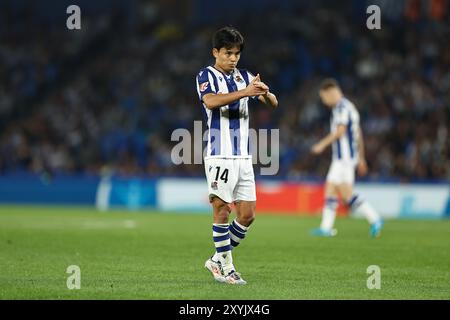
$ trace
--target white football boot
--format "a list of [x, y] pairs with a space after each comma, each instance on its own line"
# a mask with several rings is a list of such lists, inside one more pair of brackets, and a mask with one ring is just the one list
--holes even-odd
[[225, 279], [228, 284], [243, 285], [247, 284], [247, 282], [241, 277], [240, 273], [237, 272], [233, 270], [226, 276], [225, 275]]
[[225, 278], [222, 267], [221, 263], [218, 260], [217, 262], [209, 258], [205, 263], [205, 268], [209, 270], [212, 274], [215, 280], [219, 282], [226, 282], [227, 280]]

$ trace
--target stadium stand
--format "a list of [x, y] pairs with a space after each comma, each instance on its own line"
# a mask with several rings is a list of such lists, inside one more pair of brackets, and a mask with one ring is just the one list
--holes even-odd
[[[168, 18], [168, 10], [161, 1], [151, 2], [131, 2], [126, 9], [105, 10], [101, 17], [83, 16], [83, 28], [79, 31], [70, 31], [45, 18], [38, 19], [38, 7], [23, 9], [6, 1], [0, 13], [0, 108], [0, 174], [15, 172], [50, 173], [100, 173], [107, 167], [120, 176], [204, 176], [203, 165], [172, 165], [170, 155], [174, 142], [169, 141], [172, 131], [178, 128], [192, 129], [194, 120], [202, 120], [202, 109], [195, 92], [195, 75], [202, 66], [212, 60], [208, 54], [212, 32], [223, 24], [232, 24], [240, 28], [246, 39], [245, 54], [239, 66], [261, 74], [262, 78], [279, 97], [280, 107], [274, 112], [254, 103], [251, 113], [251, 126], [255, 128], [280, 128], [281, 167], [278, 178], [297, 180], [324, 176], [329, 163], [329, 157], [314, 157], [309, 152], [310, 145], [329, 130], [327, 110], [318, 104], [317, 85], [324, 76], [337, 77], [350, 98], [355, 101], [361, 113], [370, 172], [369, 180], [417, 181], [450, 179], [449, 144], [450, 74], [450, 30], [448, 7], [415, 7], [408, 1], [399, 1], [403, 6], [389, 9], [381, 30], [367, 32], [364, 21], [354, 17], [362, 1], [351, 1], [345, 10], [319, 9], [319, 5], [302, 1], [273, 8], [263, 1], [265, 8], [271, 12], [262, 23], [260, 15], [252, 13], [250, 8], [229, 20], [217, 10], [217, 17], [201, 17], [201, 7], [206, 1], [190, 1], [193, 12], [176, 20]], [[25, 25], [13, 21], [29, 21]]]

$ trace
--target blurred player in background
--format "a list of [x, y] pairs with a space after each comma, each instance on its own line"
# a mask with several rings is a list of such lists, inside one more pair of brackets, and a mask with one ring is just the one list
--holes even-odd
[[312, 231], [314, 235], [323, 236], [333, 236], [337, 234], [337, 230], [333, 228], [338, 204], [337, 196], [354, 211], [360, 211], [367, 219], [370, 225], [370, 237], [379, 237], [383, 225], [383, 221], [379, 215], [370, 204], [357, 194], [353, 192], [353, 186], [355, 178], [355, 167], [357, 168], [358, 174], [362, 176], [366, 175], [368, 170], [365, 158], [364, 145], [362, 132], [359, 123], [360, 119], [359, 114], [353, 103], [345, 98], [336, 80], [332, 79], [325, 79], [320, 86], [319, 94], [323, 104], [332, 109], [330, 125], [331, 125], [331, 132], [312, 147], [312, 152], [317, 155], [322, 153], [328, 146], [332, 145], [332, 161], [326, 178], [325, 195], [325, 203], [322, 214], [322, 221], [320, 227]]
[[[269, 92], [268, 86], [261, 81], [259, 74], [255, 76], [243, 69], [236, 69], [244, 46], [244, 38], [237, 29], [230, 27], [225, 27], [214, 33], [212, 54], [215, 59], [215, 64], [202, 69], [197, 76], [197, 91], [206, 113], [208, 132], [207, 152], [205, 158], [205, 170], [208, 186], [209, 198], [213, 208], [213, 238], [216, 251], [214, 255], [205, 262], [205, 266], [213, 275], [216, 281], [234, 284], [247, 284], [233, 266], [232, 249], [238, 246], [245, 236], [255, 217], [256, 197], [256, 192], [252, 161], [252, 157], [249, 152], [249, 117], [248, 104], [249, 98], [256, 99], [275, 108], [278, 103], [275, 95]], [[232, 203], [236, 204], [236, 218], [230, 225], [228, 221]]]

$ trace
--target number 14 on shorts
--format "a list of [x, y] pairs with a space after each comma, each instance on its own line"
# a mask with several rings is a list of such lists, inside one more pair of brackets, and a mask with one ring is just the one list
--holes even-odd
[[225, 184], [226, 183], [228, 182], [228, 176], [229, 170], [226, 168], [222, 170], [220, 166], [217, 166], [215, 167], [216, 171], [215, 179], [216, 184], [219, 179], [219, 175], [220, 176], [220, 180], [223, 180]]

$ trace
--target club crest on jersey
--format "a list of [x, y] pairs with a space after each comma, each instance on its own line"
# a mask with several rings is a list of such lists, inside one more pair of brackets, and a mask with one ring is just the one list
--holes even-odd
[[215, 181], [211, 183], [211, 188], [214, 190], [218, 190], [218, 188], [217, 181]]
[[240, 75], [236, 75], [235, 79], [236, 81], [241, 83], [242, 81], [243, 83], [243, 80]]
[[202, 83], [200, 86], [200, 91], [203, 92], [206, 90], [209, 84], [208, 80], [207, 82]]

